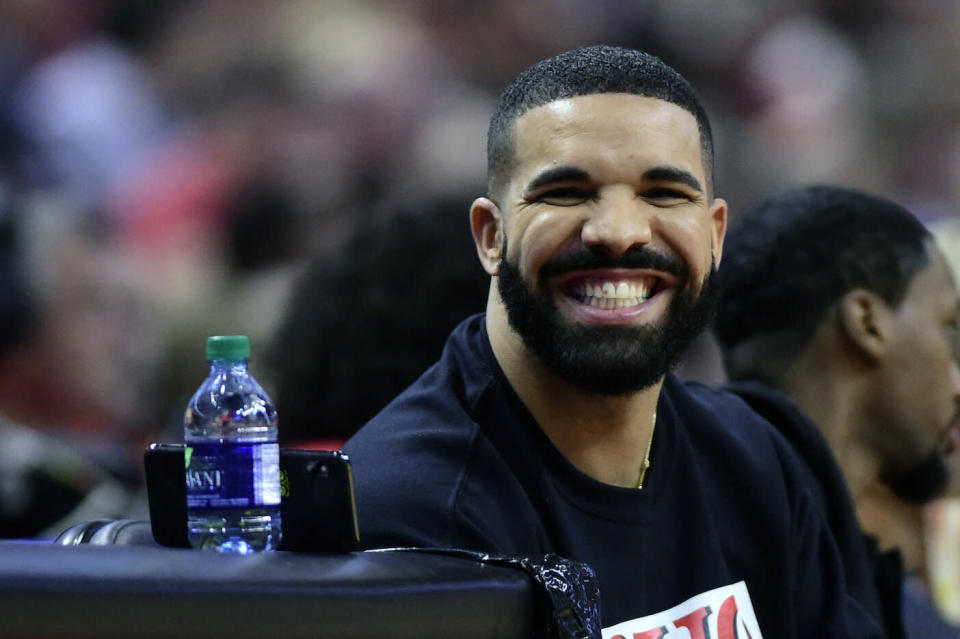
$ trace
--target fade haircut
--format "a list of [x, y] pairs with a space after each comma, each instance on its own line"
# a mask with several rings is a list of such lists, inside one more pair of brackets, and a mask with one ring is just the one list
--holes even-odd
[[500, 96], [490, 122], [487, 139], [488, 195], [495, 200], [508, 181], [510, 172], [515, 168], [514, 127], [516, 119], [531, 109], [558, 100], [579, 96], [609, 93], [625, 93], [660, 99], [676, 105], [696, 116], [700, 136], [702, 161], [708, 183], [706, 187], [708, 195], [712, 193], [713, 175], [713, 142], [709, 121], [700, 101], [690, 84], [676, 71], [654, 56], [641, 51], [602, 45], [568, 51], [537, 63], [520, 73]]
[[767, 338], [754, 343], [777, 344], [781, 352], [756, 352], [743, 363], [763, 357], [792, 359], [807, 344], [828, 312], [849, 291], [860, 288], [872, 291], [894, 308], [900, 305], [913, 278], [929, 261], [927, 242], [932, 236], [926, 228], [904, 208], [891, 201], [848, 188], [826, 185], [816, 185], [788, 190], [760, 200], [741, 215], [727, 233], [719, 276], [720, 291], [715, 316], [715, 334], [722, 349], [728, 375], [734, 379], [754, 373], [731, 361], [731, 349], [759, 337]]

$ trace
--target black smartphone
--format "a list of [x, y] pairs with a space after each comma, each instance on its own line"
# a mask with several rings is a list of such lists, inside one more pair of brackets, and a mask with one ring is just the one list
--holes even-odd
[[[281, 540], [277, 550], [335, 553], [347, 552], [358, 549], [359, 531], [351, 465], [347, 455], [339, 451], [326, 451], [280, 448], [281, 494]], [[144, 452], [144, 462], [149, 511], [153, 536], [160, 545], [188, 548], [184, 444], [151, 443]]]

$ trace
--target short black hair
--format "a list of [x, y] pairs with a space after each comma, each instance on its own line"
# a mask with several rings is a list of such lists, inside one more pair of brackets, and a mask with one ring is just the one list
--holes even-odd
[[267, 360], [276, 391], [274, 397], [284, 425], [279, 431], [283, 445], [297, 445], [313, 439], [347, 439], [436, 361], [451, 330], [467, 316], [484, 311], [491, 280], [477, 263], [476, 250], [462, 211], [465, 195], [459, 193], [415, 203], [403, 203], [359, 221], [339, 253], [318, 257], [304, 270], [274, 337]]
[[557, 100], [579, 96], [609, 93], [626, 93], [665, 100], [695, 115], [700, 135], [702, 157], [709, 190], [713, 183], [713, 139], [708, 117], [694, 89], [678, 72], [653, 55], [638, 50], [602, 45], [596, 45], [565, 52], [537, 63], [521, 72], [500, 95], [490, 122], [487, 139], [488, 193], [493, 199], [505, 183], [507, 174], [513, 169], [515, 160], [513, 128], [516, 119], [529, 110]]
[[[846, 293], [858, 287], [873, 291], [893, 307], [900, 305], [914, 276], [929, 262], [927, 241], [932, 235], [912, 214], [895, 202], [850, 188], [828, 185], [814, 185], [783, 191], [756, 202], [734, 221], [726, 237], [723, 258], [719, 272], [720, 293], [715, 316], [715, 334], [726, 359], [729, 349], [755, 337], [779, 334], [787, 335], [792, 354], [796, 354], [812, 336], [831, 307]], [[728, 376], [739, 377], [728, 365]]]

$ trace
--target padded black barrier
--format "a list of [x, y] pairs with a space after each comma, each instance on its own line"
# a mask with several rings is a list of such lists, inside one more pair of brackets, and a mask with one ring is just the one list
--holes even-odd
[[510, 560], [484, 561], [482, 556], [459, 556], [455, 553], [397, 550], [329, 555], [283, 552], [239, 556], [139, 545], [73, 545], [0, 542], [0, 636], [13, 638], [208, 637], [256, 638], [273, 637], [327, 637], [336, 639], [473, 638], [600, 637], [592, 634], [558, 634], [556, 614], [569, 619], [569, 610], [552, 607], [536, 574], [555, 574], [555, 564], [532, 570]]
[[525, 570], [534, 580], [540, 590], [550, 617], [550, 624], [546, 635], [552, 639], [601, 639], [600, 602], [599, 582], [593, 569], [586, 564], [566, 559], [554, 554], [538, 556], [528, 555], [491, 555], [474, 551], [455, 549], [410, 549], [405, 550], [414, 552], [443, 553], [451, 556], [468, 557], [488, 564], [515, 566]]
[[127, 519], [97, 519], [73, 525], [59, 534], [53, 543], [61, 545], [78, 546], [83, 544], [100, 546], [107, 545], [132, 545], [159, 546], [153, 536], [150, 521]]

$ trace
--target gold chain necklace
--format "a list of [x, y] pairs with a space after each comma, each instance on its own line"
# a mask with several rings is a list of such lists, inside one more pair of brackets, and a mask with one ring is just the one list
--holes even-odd
[[639, 479], [637, 486], [638, 490], [643, 488], [645, 476], [650, 466], [650, 456], [657, 418], [656, 409], [653, 414], [650, 437], [647, 445], [643, 462], [641, 467]]

